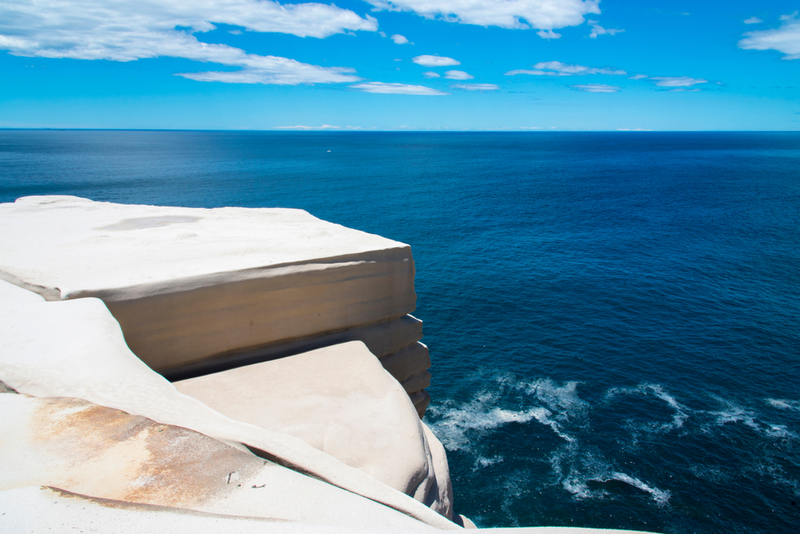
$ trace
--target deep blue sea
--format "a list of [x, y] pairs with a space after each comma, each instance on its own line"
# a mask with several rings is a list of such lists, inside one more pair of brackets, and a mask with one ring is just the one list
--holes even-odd
[[418, 308], [433, 361], [432, 403], [425, 419], [448, 449], [457, 510], [482, 526], [565, 525], [641, 529], [670, 533], [800, 533], [800, 133], [351, 133], [95, 131], [26, 131], [0, 130], [0, 203], [26, 195], [65, 194], [112, 202], [208, 207], [227, 206], [302, 208], [323, 219], [410, 243], [416, 260]]

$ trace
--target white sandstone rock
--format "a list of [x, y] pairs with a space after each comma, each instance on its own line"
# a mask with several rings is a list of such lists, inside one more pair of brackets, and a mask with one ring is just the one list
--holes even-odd
[[320, 220], [301, 210], [225, 208], [203, 209], [111, 204], [64, 196], [58, 197], [24, 197], [11, 204], [0, 204], [0, 277], [54, 301], [99, 296], [120, 323], [130, 348], [152, 368], [161, 371], [254, 348], [401, 318], [414, 310], [416, 298], [413, 285], [414, 267], [410, 247], [401, 243]]
[[179, 391], [234, 419], [267, 429], [290, 434], [426, 504], [448, 518], [452, 518], [452, 493], [446, 455], [437, 438], [424, 426], [405, 391], [359, 340], [275, 360], [173, 383]]
[[39, 398], [7, 393], [0, 395], [0, 435], [0, 456], [4, 460], [0, 476], [0, 491], [31, 486], [47, 486], [93, 497], [235, 516], [361, 527], [391, 527], [430, 530], [428, 526], [390, 508], [234, 448], [191, 430], [164, 424], [74, 398]]
[[[202, 513], [167, 507], [137, 504], [87, 497], [49, 488], [28, 487], [0, 492], [0, 512], [5, 533], [14, 534], [50, 534], [54, 532], [87, 531], [87, 526], [94, 532], [113, 532], [117, 534], [150, 534], [154, 532], [168, 532], [172, 534], [306, 534], [408, 534], [419, 530], [393, 527], [367, 527], [331, 525], [230, 516]], [[610, 534], [635, 533], [631, 531], [566, 527], [522, 527], [518, 528], [482, 529], [485, 534]], [[29, 510], [37, 510], [34, 515]]]
[[20, 393], [41, 397], [74, 397], [150, 419], [159, 423], [191, 429], [243, 450], [249, 449], [262, 457], [301, 473], [308, 473], [322, 481], [390, 507], [427, 524], [445, 529], [457, 528], [454, 524], [418, 501], [288, 434], [271, 431], [231, 419], [213, 410], [199, 401], [178, 392], [172, 384], [149, 368], [131, 352], [125, 344], [120, 328], [101, 300], [90, 298], [61, 302], [45, 302], [1, 281], [3, 298], [0, 302], [0, 381]]

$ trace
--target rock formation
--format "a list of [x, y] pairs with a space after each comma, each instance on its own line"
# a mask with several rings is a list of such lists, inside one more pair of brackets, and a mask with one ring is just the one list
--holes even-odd
[[128, 347], [153, 369], [170, 378], [182, 378], [296, 353], [348, 340], [362, 340], [378, 358], [386, 359], [422, 416], [430, 398], [424, 390], [430, 382], [428, 349], [420, 343], [422, 323], [408, 315], [415, 309], [414, 264], [409, 245], [322, 221], [301, 210], [224, 208], [203, 209], [109, 204], [73, 197], [24, 197], [11, 204], [0, 204], [0, 232], [3, 236], [0, 258], [0, 278], [35, 292], [52, 301], [94, 297], [101, 298], [122, 327]]
[[[139, 533], [160, 530], [181, 533], [267, 532], [275, 534], [366, 532], [408, 533], [423, 530], [452, 530], [469, 521], [454, 513], [447, 461], [443, 447], [420, 419], [428, 403], [429, 355], [421, 342], [421, 322], [407, 314], [414, 310], [413, 261], [407, 245], [324, 222], [298, 210], [187, 209], [105, 204], [72, 197], [31, 197], [0, 206], [0, 471], [0, 523], [4, 532], [64, 531], [92, 526], [104, 531]], [[518, 532], [571, 532], [575, 529], [522, 529]]]

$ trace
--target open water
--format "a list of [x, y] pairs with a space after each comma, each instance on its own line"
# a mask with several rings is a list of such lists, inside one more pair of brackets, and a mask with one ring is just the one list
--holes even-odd
[[448, 449], [457, 510], [484, 526], [568, 525], [642, 529], [672, 533], [800, 533], [800, 133], [325, 133], [0, 130], [0, 203], [26, 195], [69, 194], [105, 201], [206, 207], [227, 206], [302, 208], [321, 218], [412, 244], [417, 267], [418, 310], [433, 359], [432, 404], [425, 418]]

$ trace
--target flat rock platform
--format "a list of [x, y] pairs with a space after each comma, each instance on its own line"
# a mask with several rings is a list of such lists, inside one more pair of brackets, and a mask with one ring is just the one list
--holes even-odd
[[[189, 208], [115, 204], [65, 196], [24, 197], [13, 203], [0, 204], [0, 278], [52, 301], [100, 297], [121, 326], [129, 348], [151, 367], [169, 378], [186, 378], [351, 340], [362, 340], [376, 356], [402, 371], [397, 375], [421, 415], [430, 399], [424, 389], [429, 383], [427, 348], [420, 344], [421, 322], [407, 315], [415, 309], [414, 264], [409, 245], [324, 221], [297, 209]], [[397, 361], [397, 352], [408, 355], [405, 363]]]

